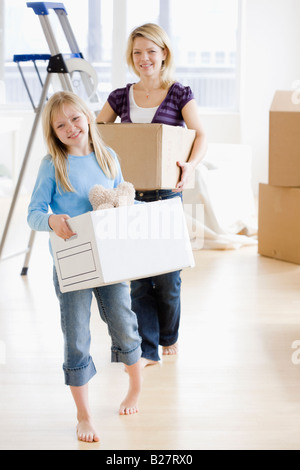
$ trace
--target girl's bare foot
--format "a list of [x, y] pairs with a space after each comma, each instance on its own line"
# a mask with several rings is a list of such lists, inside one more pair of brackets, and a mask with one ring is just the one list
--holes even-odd
[[78, 422], [77, 429], [77, 436], [80, 441], [87, 442], [99, 442], [100, 439], [97, 432], [92, 424], [90, 417], [90, 413], [88, 399], [88, 384], [81, 386], [72, 386], [70, 387], [77, 409], [77, 418]]
[[141, 367], [142, 369], [148, 366], [150, 366], [159, 364], [159, 361], [156, 361], [145, 358], [141, 358]]
[[161, 353], [164, 355], [176, 355], [178, 351], [178, 343], [176, 343], [170, 346], [167, 346], [162, 348], [163, 352]]
[[78, 440], [85, 442], [98, 442], [101, 440], [100, 439], [97, 432], [92, 424], [88, 418], [87, 420], [83, 420], [78, 422], [77, 429], [77, 434]]
[[138, 412], [138, 401], [141, 391], [142, 382], [141, 369], [141, 358], [136, 364], [129, 366], [125, 364], [125, 369], [129, 376], [129, 390], [127, 396], [121, 404], [119, 410], [119, 415], [129, 415], [134, 414]]

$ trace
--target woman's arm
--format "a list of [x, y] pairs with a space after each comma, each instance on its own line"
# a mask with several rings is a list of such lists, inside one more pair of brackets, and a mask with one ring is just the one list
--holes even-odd
[[193, 99], [183, 107], [182, 111], [182, 115], [188, 129], [192, 129], [196, 131], [196, 135], [191, 154], [188, 162], [182, 162], [180, 161], [176, 163], [181, 169], [181, 180], [177, 183], [176, 188], [177, 191], [182, 191], [197, 166], [204, 157], [206, 153], [207, 147], [207, 141], [201, 121], [198, 112], [197, 102]]
[[102, 109], [99, 113], [96, 119], [96, 122], [99, 123], [115, 122], [117, 115], [113, 110], [107, 100]]

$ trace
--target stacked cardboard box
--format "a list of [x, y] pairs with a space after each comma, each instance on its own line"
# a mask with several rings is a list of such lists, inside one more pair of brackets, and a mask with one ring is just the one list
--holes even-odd
[[259, 238], [258, 251], [262, 255], [294, 263], [300, 264], [300, 100], [294, 91], [276, 91], [270, 110], [269, 135], [269, 184], [261, 184], [259, 192]]

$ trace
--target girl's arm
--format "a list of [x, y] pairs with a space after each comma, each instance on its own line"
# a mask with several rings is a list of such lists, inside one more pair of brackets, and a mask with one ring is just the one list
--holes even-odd
[[70, 217], [66, 214], [60, 215], [49, 214], [49, 207], [51, 203], [56, 186], [54, 170], [53, 166], [49, 158], [45, 157], [41, 163], [35, 185], [33, 191], [28, 209], [28, 215], [27, 220], [30, 228], [36, 231], [49, 231], [53, 230], [57, 235], [65, 239], [69, 238], [74, 235], [65, 221]]
[[115, 122], [117, 115], [113, 110], [107, 100], [102, 109], [99, 113], [96, 119], [96, 122], [99, 123]]
[[51, 229], [48, 223], [49, 215], [49, 208], [54, 190], [55, 186], [55, 179], [54, 170], [51, 165], [49, 159], [44, 158], [41, 163], [36, 180], [28, 209], [28, 214], [27, 221], [31, 229], [38, 231], [50, 231]]
[[185, 185], [195, 170], [197, 166], [204, 157], [207, 149], [207, 142], [203, 127], [201, 123], [196, 102], [194, 98], [183, 107], [182, 111], [182, 115], [188, 129], [192, 129], [196, 131], [196, 137], [193, 146], [191, 154], [188, 162], [182, 162], [180, 161], [176, 163], [181, 169], [181, 180], [177, 183], [175, 191], [182, 191]]

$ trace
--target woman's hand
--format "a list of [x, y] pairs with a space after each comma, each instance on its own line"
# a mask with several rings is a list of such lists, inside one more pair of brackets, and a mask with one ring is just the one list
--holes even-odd
[[70, 228], [67, 222], [67, 221], [70, 217], [68, 215], [64, 214], [58, 214], [60, 215], [51, 214], [48, 220], [49, 227], [56, 233], [56, 235], [66, 240], [67, 239], [71, 238], [72, 236], [76, 235]]
[[187, 183], [192, 175], [194, 171], [194, 165], [188, 162], [183, 162], [177, 161], [177, 165], [181, 170], [181, 177], [175, 188], [174, 192], [181, 192], [185, 187]]

